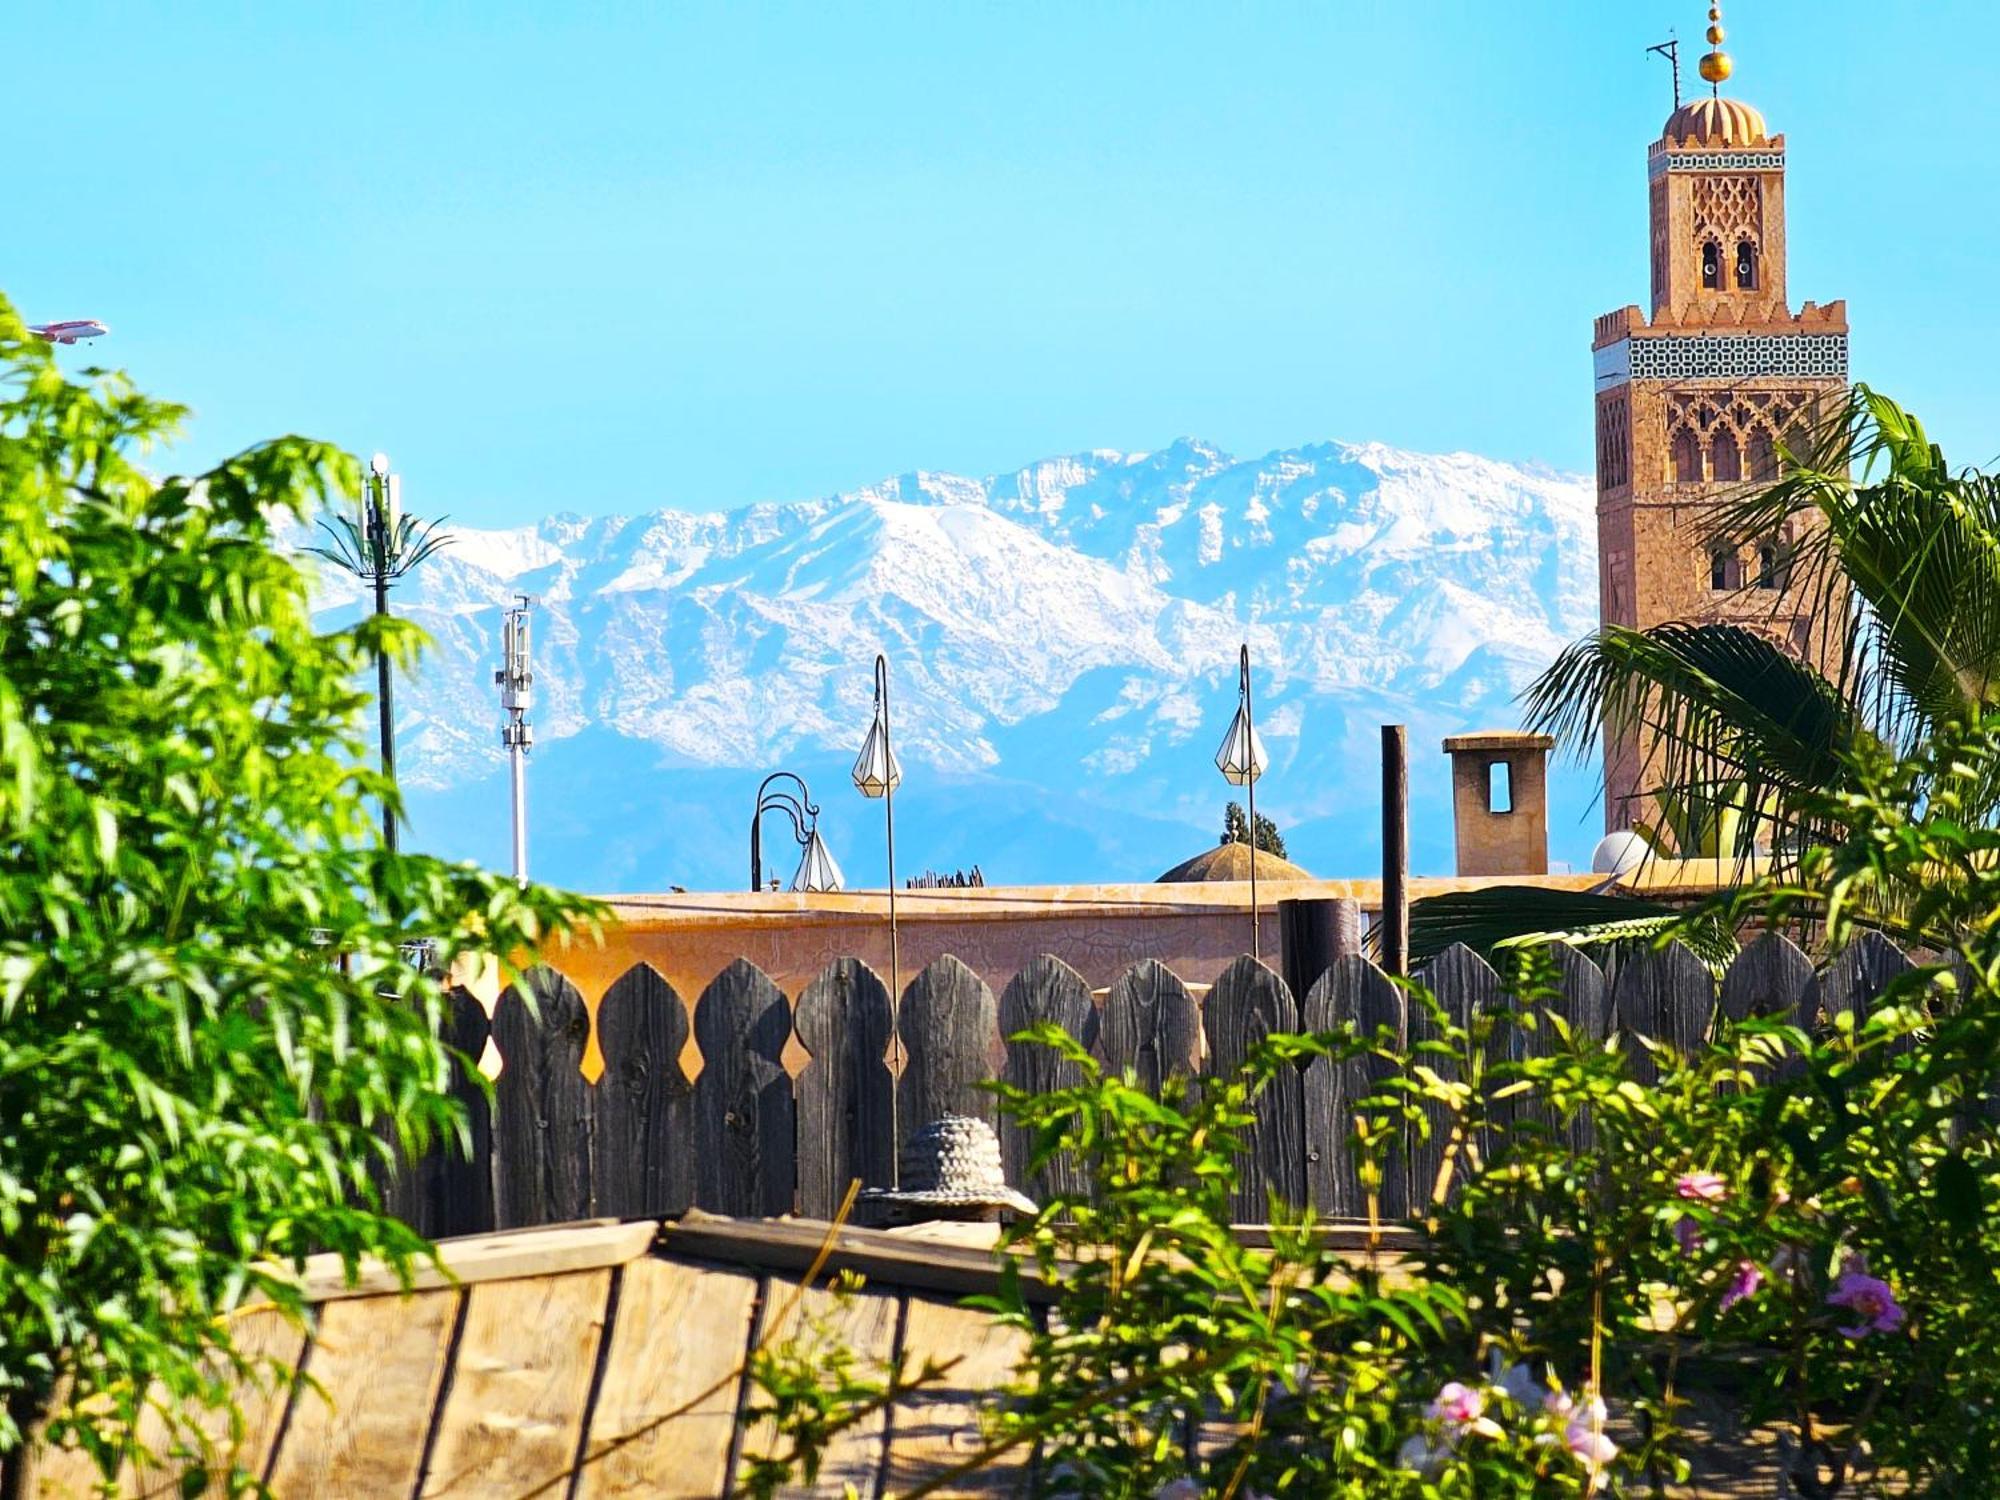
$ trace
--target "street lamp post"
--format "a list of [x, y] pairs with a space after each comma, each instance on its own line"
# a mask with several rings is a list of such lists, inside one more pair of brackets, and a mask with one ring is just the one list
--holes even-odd
[[1257, 831], [1254, 786], [1269, 762], [1255, 728], [1249, 647], [1243, 642], [1239, 655], [1239, 705], [1214, 761], [1228, 783], [1244, 787], [1247, 795], [1253, 958], [1261, 959], [1260, 926], [1257, 887]]
[[[890, 697], [886, 657], [878, 652], [874, 664], [874, 702], [871, 722], [852, 770], [852, 781], [865, 798], [879, 798], [884, 801], [889, 927], [891, 953], [891, 1012], [900, 1008], [900, 964], [894, 848], [893, 792], [901, 779], [900, 766], [893, 749], [890, 722]], [[892, 1142], [900, 1143], [899, 1100], [891, 1090]], [[892, 1151], [892, 1182], [899, 1185], [900, 1173], [899, 1152]], [[895, 1043], [900, 1052], [900, 1037]]]
[[[801, 777], [781, 770], [766, 777], [759, 787], [750, 830], [750, 889], [754, 892], [762, 889], [763, 871], [761, 840], [761, 819], [766, 812], [776, 810], [786, 812], [803, 855], [789, 887], [797, 892], [838, 891], [844, 886], [844, 876], [817, 830], [818, 809]], [[783, 788], [772, 790], [772, 782], [790, 782], [796, 791]]]
[[[440, 522], [421, 521], [401, 512], [399, 476], [391, 473], [386, 453], [373, 455], [354, 516], [341, 515], [319, 521], [333, 545], [306, 549], [330, 561], [373, 588], [376, 616], [389, 615], [388, 596], [391, 586], [451, 539], [437, 530]], [[377, 648], [380, 747], [383, 776], [393, 789], [395, 771], [392, 668], [387, 651]], [[393, 800], [385, 797], [382, 813], [385, 845], [392, 854], [397, 848], [397, 830]]]

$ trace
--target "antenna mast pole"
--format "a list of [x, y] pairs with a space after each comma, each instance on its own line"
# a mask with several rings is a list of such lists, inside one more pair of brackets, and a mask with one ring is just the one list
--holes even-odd
[[1662, 55], [1669, 60], [1672, 70], [1674, 107], [1677, 111], [1682, 104], [1681, 80], [1677, 38], [1671, 30], [1668, 41], [1648, 47], [1646, 53]]
[[532, 676], [530, 640], [530, 614], [536, 601], [529, 595], [517, 595], [518, 603], [506, 610], [503, 627], [503, 667], [494, 674], [500, 689], [503, 714], [502, 742], [509, 752], [511, 780], [513, 873], [518, 883], [525, 885], [528, 879], [525, 760], [532, 743], [532, 726], [527, 716], [532, 704]]

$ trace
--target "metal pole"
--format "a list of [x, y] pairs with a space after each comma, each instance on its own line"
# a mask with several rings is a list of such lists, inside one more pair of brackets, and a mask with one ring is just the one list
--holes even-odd
[[[383, 617], [389, 615], [389, 542], [384, 491], [387, 483], [386, 476], [370, 476], [368, 530], [372, 556], [376, 616]], [[391, 662], [386, 649], [378, 649], [378, 699], [380, 750], [383, 775], [392, 790], [395, 779], [394, 746], [393, 688]], [[385, 794], [382, 811], [385, 846], [392, 854], [398, 849], [398, 833], [394, 807], [389, 795]]]
[[525, 760], [524, 747], [517, 743], [510, 747], [513, 809], [513, 861], [514, 873], [518, 883], [524, 886], [528, 883], [527, 825], [525, 802]]
[[761, 849], [760, 826], [763, 807], [761, 795], [752, 820], [750, 832], [750, 891], [754, 893], [761, 889]]
[[1257, 884], [1258, 829], [1256, 818], [1254, 785], [1259, 771], [1257, 763], [1249, 651], [1247, 642], [1242, 645], [1240, 655], [1240, 685], [1248, 727], [1248, 774], [1246, 779], [1249, 831], [1251, 916], [1253, 941], [1252, 958], [1261, 961], [1260, 926]]
[[1408, 850], [1408, 785], [1406, 728], [1401, 725], [1383, 725], [1382, 730], [1382, 825], [1383, 829], [1382, 938], [1379, 948], [1382, 969], [1386, 974], [1407, 976], [1409, 953]]

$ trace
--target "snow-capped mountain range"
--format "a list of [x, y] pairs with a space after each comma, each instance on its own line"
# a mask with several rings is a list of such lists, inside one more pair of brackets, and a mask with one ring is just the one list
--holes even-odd
[[[1593, 498], [1585, 478], [1463, 455], [1423, 456], [1372, 444], [1320, 443], [1244, 461], [1189, 439], [1154, 453], [1083, 452], [984, 479], [917, 471], [847, 494], [705, 514], [559, 515], [517, 530], [452, 527], [455, 541], [398, 588], [395, 606], [431, 631], [436, 649], [397, 696], [399, 764], [411, 804], [413, 844], [504, 865], [508, 799], [494, 678], [501, 612], [517, 592], [537, 595], [531, 821], [535, 876], [597, 892], [740, 887], [747, 879], [747, 825], [757, 782], [779, 767], [805, 775], [822, 808], [821, 828], [855, 885], [882, 881], [881, 808], [854, 793], [847, 772], [869, 718], [874, 652], [889, 656], [895, 741], [906, 772], [897, 802], [900, 871], [980, 866], [992, 883], [1146, 879], [1218, 838], [1228, 788], [1210, 761], [1235, 706], [1237, 643], [1251, 642], [1259, 728], [1274, 762], [1257, 791], [1301, 864], [1321, 875], [1373, 874], [1379, 846], [1378, 723], [1410, 724], [1413, 854], [1419, 871], [1448, 871], [1452, 853], [1442, 734], [1515, 723], [1514, 695], [1565, 643], [1595, 625]], [[1592, 772], [1557, 776], [1552, 823], [1556, 860], [1580, 861], [1590, 846]], [[325, 623], [348, 621], [363, 602], [353, 579], [322, 577]]]

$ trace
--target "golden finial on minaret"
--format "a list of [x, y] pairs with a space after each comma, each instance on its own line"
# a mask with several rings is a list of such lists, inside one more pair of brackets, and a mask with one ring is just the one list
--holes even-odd
[[1727, 34], [1721, 24], [1721, 6], [1716, 2], [1709, 10], [1709, 25], [1706, 36], [1713, 49], [1699, 60], [1700, 77], [1712, 84], [1714, 93], [1719, 96], [1719, 84], [1730, 77], [1733, 71], [1733, 59], [1719, 47]]

